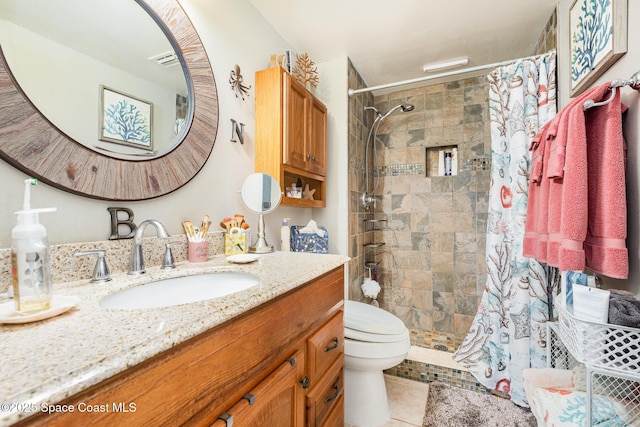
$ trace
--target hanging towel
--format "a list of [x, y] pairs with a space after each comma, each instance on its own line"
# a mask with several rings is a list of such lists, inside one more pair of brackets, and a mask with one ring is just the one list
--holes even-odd
[[609, 90], [609, 84], [591, 87], [575, 98], [564, 108], [557, 114], [550, 126], [548, 137], [553, 139], [554, 141], [550, 148], [551, 152], [549, 158], [549, 163], [545, 169], [545, 176], [548, 178], [562, 178], [564, 175], [564, 168], [566, 156], [567, 134], [569, 115], [570, 112], [577, 108], [581, 112], [585, 101], [592, 99], [601, 99]]
[[[557, 117], [554, 139], [551, 147], [545, 175], [549, 180], [549, 187], [548, 194], [549, 200], [547, 254], [547, 261], [549, 265], [560, 267], [560, 251], [564, 238], [562, 232], [562, 210], [570, 209], [565, 216], [565, 221], [569, 220], [581, 230], [588, 222], [588, 215], [586, 205], [587, 184], [586, 171], [583, 167], [586, 163], [585, 143], [575, 139], [585, 132], [583, 124], [577, 124], [574, 115], [584, 115], [583, 104], [587, 99], [602, 99], [609, 91], [609, 84], [588, 89], [570, 103]], [[585, 255], [581, 243], [579, 250], [572, 253], [575, 261], [579, 264], [584, 264]], [[566, 205], [565, 196], [573, 203], [578, 205]], [[565, 181], [565, 167], [569, 171], [569, 175]], [[568, 165], [564, 163], [567, 157], [571, 159]], [[574, 209], [573, 206], [581, 206], [580, 210]], [[567, 147], [569, 143], [569, 149], [570, 155], [567, 155]], [[580, 190], [575, 190], [574, 186], [579, 186]], [[579, 158], [582, 163], [576, 165]]]
[[531, 155], [531, 170], [529, 180], [528, 205], [523, 246], [523, 254], [555, 267], [559, 265], [558, 254], [561, 240], [559, 207], [562, 199], [562, 180], [551, 180], [542, 178], [562, 178], [565, 160], [567, 140], [567, 124], [570, 111], [577, 107], [581, 112], [583, 103], [594, 96], [602, 96], [600, 89], [591, 88], [573, 100], [544, 126], [533, 139], [530, 147]]
[[548, 158], [548, 150], [545, 150], [549, 142], [547, 136], [548, 122], [534, 138], [530, 147], [532, 153], [531, 170], [529, 182], [529, 188], [527, 204], [527, 215], [525, 221], [525, 235], [523, 239], [523, 256], [534, 258], [541, 262], [546, 262], [547, 223], [548, 201], [548, 180], [543, 178], [543, 167], [545, 160], [545, 151]]
[[[622, 107], [619, 90], [612, 101], [604, 105], [583, 111], [578, 105], [569, 112], [566, 158], [572, 160], [565, 163], [562, 197], [560, 208], [560, 226], [561, 244], [559, 254], [559, 269], [564, 270], [581, 270], [586, 266], [595, 272], [616, 278], [626, 278], [628, 274], [628, 256], [625, 243], [626, 233], [625, 152], [625, 145], [622, 136]], [[607, 82], [602, 97], [593, 98], [597, 103], [610, 98], [609, 86]]]
[[606, 105], [589, 109], [585, 113], [587, 130], [588, 168], [588, 184], [589, 192], [588, 199], [589, 219], [585, 242], [586, 266], [593, 271], [613, 278], [626, 279], [628, 275], [628, 252], [626, 246], [627, 229], [626, 176], [626, 144], [623, 136], [622, 123], [622, 114], [627, 108], [621, 101], [619, 90], [612, 101]]
[[611, 98], [611, 84], [607, 83], [587, 90], [568, 105], [536, 135], [531, 145], [532, 159], [523, 254], [564, 270], [582, 270], [586, 266], [595, 272], [616, 278], [626, 278], [628, 274], [628, 253], [626, 247], [626, 200], [625, 183], [626, 147], [622, 133], [622, 113], [626, 108], [620, 101], [619, 91], [609, 104], [584, 111], [582, 106], [588, 98], [598, 102]]

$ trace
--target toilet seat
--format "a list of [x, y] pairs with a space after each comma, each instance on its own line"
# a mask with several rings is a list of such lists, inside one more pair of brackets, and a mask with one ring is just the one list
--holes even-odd
[[359, 302], [347, 300], [344, 304], [344, 320], [345, 330], [349, 329], [355, 331], [371, 334], [382, 335], [399, 335], [403, 334], [406, 328], [403, 322], [397, 317], [389, 312], [371, 305]]
[[348, 339], [371, 343], [392, 343], [403, 342], [407, 340], [409, 334], [407, 329], [401, 320], [394, 315], [382, 309], [366, 304], [354, 301], [345, 301], [344, 318], [345, 329], [344, 330], [345, 338]]
[[410, 349], [410, 344], [409, 333], [408, 330], [404, 339], [396, 342], [371, 342], [359, 341], [351, 339], [345, 339], [344, 344], [344, 351], [345, 357], [364, 359], [387, 359], [402, 356], [402, 359], [397, 362], [396, 364], [402, 361]]
[[407, 338], [408, 332], [405, 327], [405, 331], [399, 334], [376, 334], [359, 331], [344, 327], [344, 335], [346, 339], [350, 339], [359, 341], [375, 343], [389, 343], [401, 341]]

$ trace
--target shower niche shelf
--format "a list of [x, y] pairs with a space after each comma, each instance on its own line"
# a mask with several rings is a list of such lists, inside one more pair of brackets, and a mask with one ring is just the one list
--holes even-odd
[[[445, 146], [434, 146], [426, 147], [426, 163], [425, 168], [427, 177], [431, 177], [454, 176], [458, 174], [459, 166], [459, 154], [457, 145], [449, 145]], [[446, 166], [448, 156], [450, 160], [449, 167]]]

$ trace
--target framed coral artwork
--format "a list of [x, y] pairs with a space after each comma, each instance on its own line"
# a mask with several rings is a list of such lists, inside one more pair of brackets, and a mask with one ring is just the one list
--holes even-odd
[[627, 50], [627, 0], [574, 0], [569, 12], [571, 65], [571, 97], [576, 96], [587, 88], [624, 54]]
[[99, 140], [124, 145], [150, 151], [153, 150], [153, 104], [104, 86], [100, 86], [101, 93], [100, 114], [100, 121], [99, 125], [100, 131]]

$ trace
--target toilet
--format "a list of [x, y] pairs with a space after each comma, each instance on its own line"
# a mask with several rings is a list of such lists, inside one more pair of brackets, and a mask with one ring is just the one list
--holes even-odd
[[358, 427], [380, 427], [389, 420], [391, 415], [384, 380], [383, 371], [399, 364], [404, 360], [410, 349], [409, 332], [401, 320], [385, 310], [363, 303], [352, 301], [345, 301], [344, 312], [345, 335], [344, 342], [344, 374], [345, 422]]

